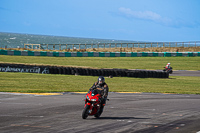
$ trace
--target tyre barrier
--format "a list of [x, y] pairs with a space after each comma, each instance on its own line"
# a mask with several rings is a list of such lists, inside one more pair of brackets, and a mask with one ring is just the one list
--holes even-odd
[[101, 69], [83, 68], [72, 67], [56, 66], [38, 65], [17, 64], [2, 63], [0, 63], [0, 72], [24, 72], [33, 73], [52, 74], [56, 74], [75, 75], [94, 76], [116, 77], [127, 77], [146, 78], [169, 78], [169, 73], [161, 71], [145, 70], [138, 70], [120, 69], [115, 69], [117, 68], [111, 69]]

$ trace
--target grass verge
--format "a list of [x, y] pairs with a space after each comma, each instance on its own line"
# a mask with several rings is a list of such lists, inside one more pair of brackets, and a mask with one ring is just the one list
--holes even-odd
[[[14, 92], [33, 93], [56, 92], [83, 92], [88, 90], [97, 79], [97, 77], [87, 76], [62, 75], [41, 74], [23, 73], [14, 73], [0, 72], [0, 92]], [[200, 94], [200, 86], [199, 77], [192, 77], [170, 76], [170, 79], [147, 78], [134, 78], [122, 77], [106, 78], [106, 81], [109, 86], [110, 92], [137, 92], [160, 93], [165, 93], [188, 94]]]
[[80, 66], [96, 68], [111, 68], [132, 69], [148, 69], [161, 70], [169, 61], [174, 70], [200, 70], [200, 57], [57, 57], [27, 56], [16, 56], [0, 55], [0, 62], [18, 63], [37, 64], [59, 65], [70, 66]]

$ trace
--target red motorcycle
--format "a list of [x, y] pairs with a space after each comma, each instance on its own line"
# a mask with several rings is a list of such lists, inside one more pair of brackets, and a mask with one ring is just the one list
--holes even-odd
[[[95, 115], [94, 116], [94, 117], [99, 118], [102, 113], [101, 104], [101, 98], [102, 98], [100, 94], [97, 89], [93, 90], [92, 90], [87, 93], [86, 96], [84, 109], [82, 113], [82, 118], [85, 119], [89, 116]], [[106, 106], [104, 105], [106, 104], [102, 105], [102, 106]]]
[[163, 67], [166, 68], [162, 70], [165, 71], [171, 74], [172, 74], [172, 71], [173, 73], [172, 67], [167, 68], [169, 67], [167, 67]]

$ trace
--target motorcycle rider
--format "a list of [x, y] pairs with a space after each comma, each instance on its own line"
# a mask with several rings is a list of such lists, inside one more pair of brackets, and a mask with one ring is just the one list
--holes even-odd
[[102, 112], [104, 107], [105, 106], [108, 95], [108, 90], [109, 90], [108, 86], [105, 82], [105, 78], [103, 76], [99, 76], [98, 79], [98, 81], [94, 83], [92, 87], [89, 89], [90, 91], [95, 89], [99, 90], [98, 91], [101, 95], [102, 96], [101, 101], [101, 105], [100, 112]]
[[162, 71], [166, 71], [171, 74], [172, 74], [173, 70], [172, 72], [172, 66], [171, 68], [170, 63], [169, 63], [163, 68], [166, 68]]
[[170, 63], [168, 63], [165, 68], [168, 69], [170, 68]]

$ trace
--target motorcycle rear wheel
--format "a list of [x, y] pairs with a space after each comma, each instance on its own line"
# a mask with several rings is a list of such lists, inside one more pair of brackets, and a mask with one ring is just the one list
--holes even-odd
[[101, 107], [97, 114], [93, 115], [97, 118], [99, 118], [101, 115], [103, 111], [103, 108], [105, 107]]
[[94, 117], [99, 118], [101, 114], [102, 113], [98, 113], [94, 115]]
[[85, 105], [87, 106], [85, 107], [82, 113], [82, 118], [85, 119], [87, 118], [89, 114], [89, 110], [90, 106], [89, 105]]

